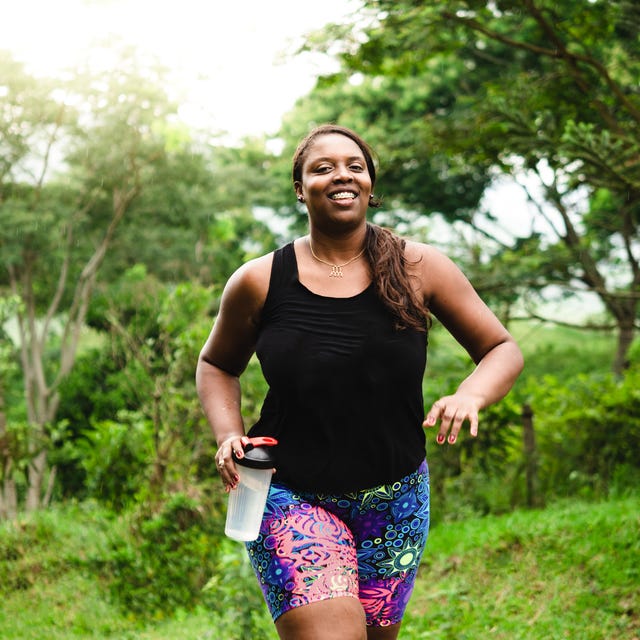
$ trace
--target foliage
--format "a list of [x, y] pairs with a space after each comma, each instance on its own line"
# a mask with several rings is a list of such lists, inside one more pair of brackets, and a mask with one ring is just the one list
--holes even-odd
[[76, 440], [66, 439], [65, 444], [73, 452], [66, 459], [73, 458], [84, 472], [82, 491], [76, 491], [76, 495], [86, 495], [96, 499], [115, 510], [121, 510], [133, 502], [147, 486], [150, 460], [153, 460], [153, 429], [149, 422], [135, 413], [128, 413], [121, 411], [117, 415], [118, 421], [104, 420], [92, 425]]
[[629, 370], [622, 379], [606, 374], [582, 375], [562, 381], [550, 375], [529, 389], [536, 417], [543, 491], [549, 495], [607, 495], [611, 492], [623, 491], [640, 479], [640, 384], [640, 369], [636, 366]]
[[[434, 445], [435, 433], [427, 431], [427, 455], [430, 465], [434, 522], [458, 520], [473, 514], [502, 513], [527, 505], [531, 498], [540, 503], [551, 501], [560, 496], [609, 496], [629, 492], [640, 480], [640, 448], [638, 394], [638, 362], [632, 359], [630, 367], [620, 379], [609, 372], [612, 336], [594, 334], [588, 336], [576, 329], [526, 324], [517, 324], [513, 330], [525, 353], [526, 371], [507, 398], [481, 413], [479, 436], [471, 439], [464, 428], [456, 447]], [[426, 410], [435, 398], [451, 392], [472, 367], [468, 357], [455, 341], [436, 324], [430, 335], [430, 354], [424, 391]], [[531, 405], [537, 448], [534, 461], [528, 461], [524, 451], [522, 417], [525, 404]], [[535, 496], [528, 496], [524, 472], [528, 462], [535, 465], [538, 479]]]
[[212, 308], [217, 304], [213, 289], [194, 285], [165, 286], [139, 265], [131, 269], [120, 279], [101, 289], [89, 314], [90, 322], [109, 337], [98, 350], [89, 352], [80, 358], [78, 370], [62, 387], [60, 417], [67, 422], [67, 439], [56, 457], [64, 472], [61, 477], [63, 494], [88, 495], [104, 501], [114, 508], [123, 508], [133, 499], [140, 500], [162, 494], [166, 488], [185, 489], [191, 482], [212, 475], [212, 441], [208, 427], [196, 403], [194, 371], [199, 351], [210, 328]]
[[137, 514], [130, 534], [112, 540], [110, 554], [100, 563], [101, 569], [109, 578], [111, 595], [124, 609], [141, 618], [161, 618], [165, 613], [181, 608], [192, 608], [202, 597], [202, 590], [210, 576], [214, 573], [221, 540], [221, 528], [218, 521], [210, 517], [203, 505], [183, 494], [174, 494], [165, 502], [157, 513], [147, 514], [144, 510]]

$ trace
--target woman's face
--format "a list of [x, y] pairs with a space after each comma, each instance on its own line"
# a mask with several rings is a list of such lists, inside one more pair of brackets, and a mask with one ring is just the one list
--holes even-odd
[[318, 136], [309, 148], [302, 166], [302, 179], [294, 184], [296, 194], [303, 197], [307, 207], [311, 224], [328, 229], [326, 225], [364, 223], [372, 189], [371, 179], [363, 152], [355, 142], [346, 136], [336, 133], [331, 133]]

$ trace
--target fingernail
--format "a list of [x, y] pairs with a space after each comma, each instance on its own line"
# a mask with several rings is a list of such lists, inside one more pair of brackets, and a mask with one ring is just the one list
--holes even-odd
[[438, 434], [437, 439], [437, 443], [439, 444], [443, 444], [445, 440], [445, 436], [441, 434]]
[[452, 434], [449, 437], [449, 442], [450, 444], [454, 444], [456, 440], [456, 436]]

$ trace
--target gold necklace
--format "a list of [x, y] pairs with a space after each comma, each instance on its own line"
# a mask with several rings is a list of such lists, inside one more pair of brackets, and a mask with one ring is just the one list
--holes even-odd
[[340, 265], [331, 263], [320, 258], [314, 253], [312, 246], [310, 238], [309, 240], [309, 247], [313, 258], [319, 262], [331, 267], [331, 272], [327, 275], [330, 277], [338, 277], [343, 278], [343, 273], [342, 268], [350, 264], [355, 261], [363, 255], [365, 251], [364, 247], [356, 256], [344, 263]]

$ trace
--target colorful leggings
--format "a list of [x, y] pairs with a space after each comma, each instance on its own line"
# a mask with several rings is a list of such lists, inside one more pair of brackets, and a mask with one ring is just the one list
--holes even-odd
[[395, 483], [341, 495], [319, 495], [294, 491], [279, 483], [272, 483], [258, 540], [246, 544], [250, 559], [259, 581], [268, 607], [274, 620], [290, 609], [313, 602], [343, 596], [359, 597], [369, 626], [386, 626], [400, 622], [412, 591], [429, 529], [429, 478], [427, 464], [424, 460], [418, 469]]

